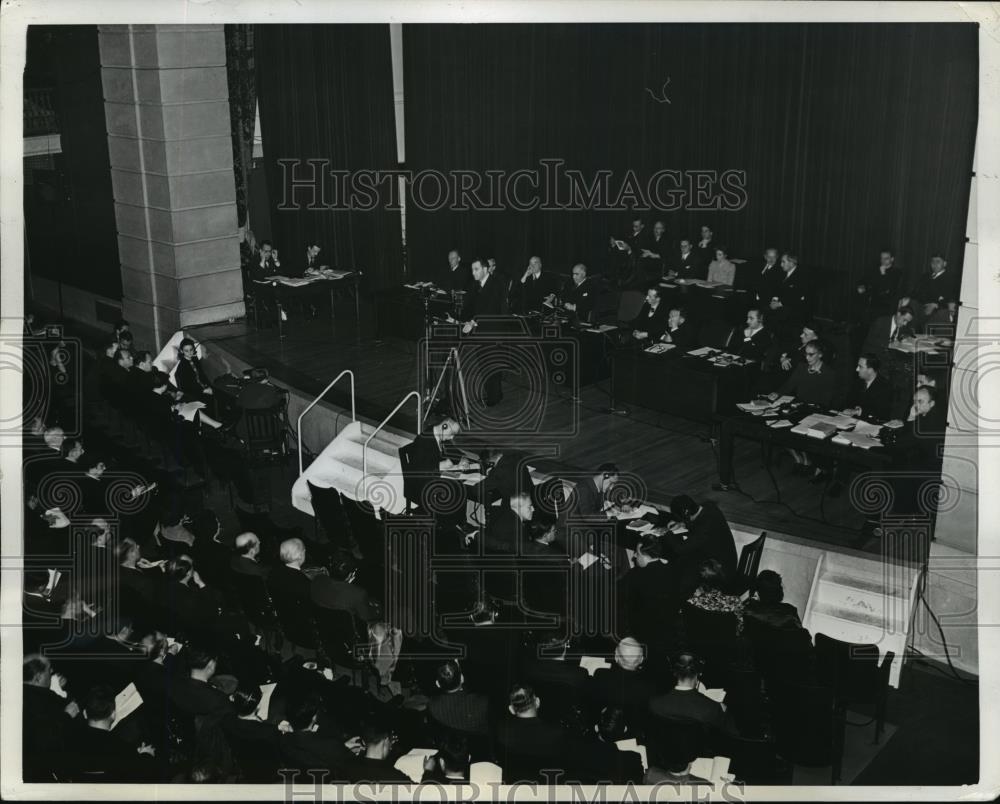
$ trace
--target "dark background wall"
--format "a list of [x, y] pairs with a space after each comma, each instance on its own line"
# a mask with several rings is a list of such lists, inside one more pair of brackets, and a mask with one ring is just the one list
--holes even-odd
[[[61, 136], [61, 153], [25, 161], [25, 208], [27, 263], [35, 274], [112, 299], [121, 299], [122, 289], [108, 151], [97, 30], [96, 26], [31, 26], [28, 33], [25, 79], [26, 105], [39, 97], [52, 106], [51, 126], [41, 117], [31, 118], [32, 124], [42, 128], [50, 127]], [[24, 134], [52, 133], [36, 130]], [[26, 109], [26, 126], [30, 120]]]
[[[561, 158], [587, 175], [606, 168], [620, 179], [631, 167], [641, 179], [662, 168], [746, 171], [747, 204], [741, 211], [645, 213], [647, 224], [662, 216], [671, 240], [696, 234], [701, 223], [709, 223], [732, 255], [756, 257], [768, 243], [798, 252], [803, 266], [815, 272], [827, 313], [846, 295], [861, 271], [876, 264], [880, 248], [895, 248], [898, 263], [911, 278], [926, 267], [932, 252], [942, 249], [953, 266], [961, 265], [977, 112], [978, 74], [977, 26], [941, 24], [690, 24], [682, 25], [406, 25], [404, 33], [407, 168], [411, 170], [534, 168], [540, 158]], [[534, 252], [559, 271], [579, 258], [598, 268], [607, 261], [607, 236], [628, 231], [628, 212], [429, 212], [407, 207], [409, 265], [418, 275], [441, 263], [450, 246], [493, 253], [509, 272], [519, 271]], [[659, 96], [667, 79], [666, 102], [655, 102], [646, 88]]]

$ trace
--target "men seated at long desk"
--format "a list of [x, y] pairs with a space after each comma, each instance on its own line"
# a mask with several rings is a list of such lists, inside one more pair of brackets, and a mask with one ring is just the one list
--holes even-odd
[[752, 308], [747, 312], [746, 325], [742, 332], [742, 341], [736, 340], [734, 352], [745, 359], [761, 362], [767, 357], [773, 346], [773, 334], [765, 325], [765, 316], [764, 311], [758, 308]]
[[698, 255], [693, 248], [692, 243], [688, 238], [680, 240], [679, 251], [668, 260], [667, 267], [666, 279], [680, 279], [687, 280], [707, 278], [707, 264], [702, 264]]
[[887, 421], [891, 418], [893, 390], [889, 381], [880, 375], [881, 362], [873, 353], [865, 353], [859, 357], [856, 368], [857, 380], [851, 390], [844, 413], [851, 416], [880, 422]]

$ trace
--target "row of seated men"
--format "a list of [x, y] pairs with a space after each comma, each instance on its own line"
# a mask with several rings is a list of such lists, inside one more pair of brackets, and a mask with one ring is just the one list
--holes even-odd
[[[682, 239], [674, 245], [668, 244], [663, 223], [657, 220], [650, 238], [641, 219], [634, 219], [630, 235], [622, 240], [612, 239], [612, 249], [621, 244], [621, 251], [637, 268], [635, 286], [645, 287], [661, 281], [707, 280], [726, 286], [738, 286], [750, 292], [753, 302], [772, 312], [779, 312], [795, 321], [811, 317], [815, 310], [816, 282], [799, 267], [799, 258], [794, 252], [765, 247], [760, 260], [746, 261], [738, 272], [725, 246], [719, 244], [709, 226], [702, 226], [700, 240]], [[877, 316], [892, 314], [901, 303], [912, 307], [921, 328], [925, 322], [941, 325], [953, 324], [959, 290], [959, 278], [942, 254], [932, 255], [927, 270], [907, 284], [891, 250], [881, 251], [877, 265], [852, 272], [857, 278], [847, 305], [847, 319], [860, 318], [867, 324]], [[541, 257], [531, 256], [524, 270], [508, 274], [491, 259], [484, 262], [504, 287], [512, 312], [527, 313], [567, 304], [585, 320], [589, 320], [600, 293], [600, 285], [582, 262], [574, 265], [569, 278], [544, 270]], [[448, 253], [447, 268], [431, 278], [447, 291], [467, 291], [475, 285], [470, 266], [456, 249]]]
[[[491, 761], [501, 766], [505, 782], [538, 779], [545, 769], [561, 769], [567, 778], [587, 782], [691, 781], [688, 764], [710, 748], [669, 739], [676, 720], [699, 722], [717, 750], [733, 737], [759, 738], [786, 727], [787, 711], [770, 712], [744, 676], [754, 668], [755, 639], [779, 639], [797, 658], [796, 673], [812, 673], [811, 650], [795, 609], [781, 602], [781, 580], [772, 572], [761, 576], [754, 601], [729, 593], [717, 562], [706, 563], [688, 606], [703, 613], [672, 653], [655, 660], [656, 652], [631, 636], [607, 643], [608, 669], [588, 674], [563, 653], [543, 652], [537, 637], [510, 631], [492, 631], [509, 656], [519, 656], [508, 673], [472, 654], [468, 663], [411, 664], [412, 676], [394, 699], [335, 677], [330, 663], [282, 662], [234, 618], [226, 627], [210, 633], [181, 616], [156, 619], [126, 594], [108, 617], [88, 606], [62, 610], [63, 627], [45, 637], [59, 647], [25, 658], [25, 776], [31, 780], [128, 781], [277, 782], [277, 768], [329, 771], [329, 781], [407, 781], [393, 764], [409, 748], [437, 748], [416, 778], [426, 781], [468, 781], [470, 761]], [[137, 544], [104, 542], [122, 562], [121, 585], [173, 584], [158, 593], [171, 609], [194, 588], [224, 601], [204, 580], [186, 552], [161, 564], [137, 557]], [[259, 538], [240, 533], [227, 568], [230, 576], [302, 572], [303, 553], [282, 544], [280, 564], [269, 570], [259, 561]], [[663, 586], [663, 562], [652, 539], [641, 546], [635, 571], [657, 576], [643, 586]], [[133, 683], [145, 702], [136, 713], [115, 725], [115, 695]], [[784, 656], [780, 669], [763, 659], [757, 669], [779, 702], [789, 657]], [[644, 773], [636, 756], [619, 752], [613, 743], [633, 736], [648, 748], [649, 769]], [[709, 684], [729, 685], [727, 707], [701, 693], [703, 676]], [[58, 593], [40, 583], [26, 594], [26, 608]], [[276, 683], [266, 712], [261, 712], [261, 685]], [[705, 628], [705, 616], [726, 621], [722, 628]], [[229, 540], [209, 535], [220, 554]], [[322, 573], [314, 573], [311, 585], [315, 599]], [[686, 644], [704, 646], [702, 656], [692, 655]], [[647, 616], [674, 617], [668, 610]]]

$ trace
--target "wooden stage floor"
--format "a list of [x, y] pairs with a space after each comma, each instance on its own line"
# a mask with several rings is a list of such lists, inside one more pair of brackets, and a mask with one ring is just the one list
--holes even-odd
[[[852, 544], [864, 519], [853, 507], [846, 490], [836, 499], [824, 494], [823, 488], [791, 473], [791, 458], [776, 457], [768, 474], [758, 444], [737, 440], [733, 468], [743, 492], [718, 492], [711, 489], [717, 478], [716, 448], [706, 425], [634, 406], [628, 416], [609, 412], [609, 379], [582, 388], [576, 401], [565, 389], [536, 387], [523, 372], [505, 375], [503, 401], [493, 409], [472, 405], [473, 428], [490, 432], [488, 440], [529, 453], [538, 469], [575, 476], [592, 473], [601, 462], [612, 461], [644, 485], [647, 498], [662, 503], [681, 493], [717, 502], [731, 522], [747, 530], [761, 530], [840, 548]], [[213, 342], [248, 364], [266, 367], [278, 384], [292, 386], [314, 397], [345, 367], [355, 371], [358, 413], [375, 420], [384, 417], [408, 391], [419, 389], [417, 344], [397, 339], [375, 340], [363, 313], [360, 343], [353, 323], [353, 310], [338, 310], [336, 333], [329, 320], [292, 321], [281, 341], [274, 327], [257, 330], [243, 322], [195, 327], [189, 331], [210, 348]], [[392, 421], [400, 429], [415, 431], [415, 418], [411, 408]], [[879, 545], [870, 541], [865, 551], [877, 553]]]

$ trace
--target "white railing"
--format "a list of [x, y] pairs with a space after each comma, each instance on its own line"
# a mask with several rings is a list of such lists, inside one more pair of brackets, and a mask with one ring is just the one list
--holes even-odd
[[387, 424], [390, 420], [410, 399], [415, 397], [417, 401], [417, 435], [420, 435], [422, 428], [422, 409], [423, 405], [421, 394], [417, 391], [410, 391], [372, 432], [364, 443], [362, 456], [363, 486], [363, 500], [368, 501], [368, 485], [367, 452], [370, 443], [374, 438]]
[[333, 379], [326, 387], [304, 410], [299, 416], [297, 420], [298, 453], [299, 469], [300, 476], [303, 471], [302, 428], [302, 422], [304, 418], [321, 400], [333, 386], [342, 379], [345, 375], [349, 376], [350, 382], [350, 393], [352, 422], [356, 422], [355, 383], [353, 371], [349, 370], [344, 370]]

